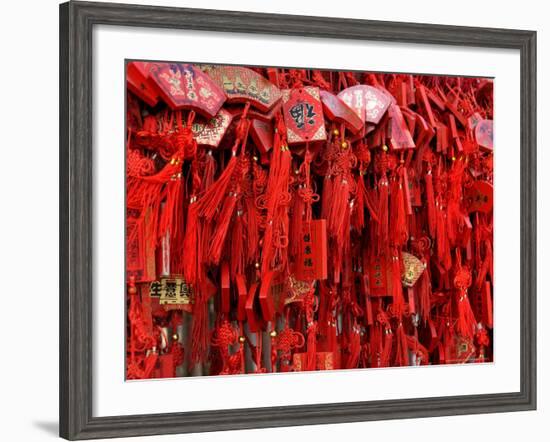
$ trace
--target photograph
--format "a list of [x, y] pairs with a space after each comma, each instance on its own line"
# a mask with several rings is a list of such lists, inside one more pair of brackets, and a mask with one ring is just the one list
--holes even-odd
[[125, 257], [126, 299], [125, 381], [162, 378], [266, 374], [458, 364], [486, 364], [494, 361], [493, 334], [494, 279], [493, 272], [493, 156], [501, 153], [493, 143], [493, 78], [451, 75], [212, 64], [205, 61], [125, 60], [125, 137], [119, 148], [125, 151]]

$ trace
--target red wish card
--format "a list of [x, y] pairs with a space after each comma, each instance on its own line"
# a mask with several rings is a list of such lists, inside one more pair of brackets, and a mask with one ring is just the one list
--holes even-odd
[[251, 106], [255, 107], [263, 112], [268, 112], [279, 100], [281, 96], [280, 90], [268, 80], [250, 68], [231, 66], [203, 66], [204, 72], [224, 91], [227, 96], [228, 103], [245, 103], [250, 102]]
[[186, 109], [192, 109], [206, 117], [212, 118], [217, 114], [226, 98], [222, 89], [198, 68], [190, 64], [172, 63], [155, 63], [151, 68], [150, 73], [159, 89], [160, 93], [164, 100], [173, 110]]
[[335, 95], [327, 91], [320, 91], [320, 95], [323, 106], [324, 113], [326, 114], [327, 118], [338, 123], [344, 124], [353, 134], [357, 134], [363, 127], [364, 123], [354, 110]]
[[389, 95], [378, 89], [372, 86], [364, 85], [358, 85], [343, 90], [337, 95], [343, 102], [353, 109], [363, 122], [368, 122], [374, 124], [378, 124], [391, 103], [391, 99]]
[[128, 63], [127, 68], [127, 86], [129, 90], [140, 98], [151, 107], [155, 106], [158, 102], [160, 97], [159, 96], [160, 92], [154, 81], [150, 77], [149, 73], [152, 63], [146, 62], [136, 62], [138, 61]]
[[285, 123], [287, 127], [287, 140], [289, 145], [315, 141], [326, 140], [326, 134], [322, 104], [320, 100], [320, 92], [318, 87], [304, 87], [303, 88], [287, 89], [283, 90], [283, 112]]

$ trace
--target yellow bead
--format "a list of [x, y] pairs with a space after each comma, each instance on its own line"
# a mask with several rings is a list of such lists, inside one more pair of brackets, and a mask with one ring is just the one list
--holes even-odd
[[255, 268], [258, 269], [260, 268], [260, 265], [257, 261], [255, 264]]
[[456, 161], [456, 157], [454, 155], [452, 158], [452, 161]]
[[382, 149], [384, 152], [388, 151], [388, 146], [386, 145], [384, 145], [383, 144]]
[[179, 338], [178, 334], [176, 333], [172, 335], [172, 339], [175, 341], [177, 341]]
[[244, 336], [240, 336], [239, 338], [239, 342], [242, 343], [244, 343], [246, 339], [245, 338]]
[[340, 133], [338, 129], [334, 129], [333, 131], [333, 135], [336, 136], [338, 136]]
[[347, 149], [348, 147], [348, 143], [345, 141], [344, 140], [341, 144], [341, 146], [343, 149]]
[[274, 338], [275, 337], [277, 336], [277, 332], [274, 330], [270, 332], [270, 336]]

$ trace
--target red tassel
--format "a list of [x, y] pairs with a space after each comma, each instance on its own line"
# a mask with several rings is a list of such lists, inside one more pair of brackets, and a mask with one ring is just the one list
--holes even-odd
[[366, 190], [362, 173], [361, 172], [357, 179], [356, 190], [355, 206], [354, 211], [354, 216], [352, 221], [352, 225], [356, 230], [361, 231], [365, 226], [365, 218], [366, 196]]
[[461, 336], [465, 336], [473, 338], [476, 324], [476, 320], [466, 291], [460, 291], [458, 296], [458, 312], [457, 331]]
[[429, 274], [429, 270], [427, 267], [422, 274], [417, 284], [417, 290], [419, 301], [420, 306], [419, 307], [421, 317], [423, 322], [426, 323], [429, 318], [431, 307], [431, 283]]
[[394, 249], [392, 255], [391, 262], [392, 288], [391, 286], [393, 301], [393, 313], [400, 318], [404, 311], [405, 304], [401, 279], [401, 260], [400, 255], [398, 251]]
[[343, 230], [346, 213], [349, 209], [350, 184], [345, 176], [339, 175], [334, 180], [331, 197], [332, 203], [328, 217], [327, 224], [327, 229], [330, 235], [331, 236], [337, 238], [337, 243], [343, 243]]
[[246, 227], [246, 237], [247, 241], [246, 262], [248, 264], [258, 262], [260, 234], [259, 229], [259, 216], [254, 197], [249, 197], [245, 199], [246, 211], [245, 210]]
[[345, 240], [349, 238], [350, 207], [349, 203], [350, 189], [350, 184], [345, 176], [340, 175], [335, 178], [332, 190], [332, 203], [327, 224], [327, 231], [330, 237], [334, 240], [336, 248], [333, 255], [334, 259], [334, 271], [336, 280], [338, 280], [342, 267], [345, 244]]
[[394, 365], [399, 366], [409, 366], [408, 348], [407, 339], [401, 319], [397, 328], [396, 337], [397, 345], [396, 352], [396, 356], [395, 360]]
[[393, 347], [393, 333], [390, 327], [388, 326], [383, 329], [383, 335], [384, 337], [382, 351], [380, 355], [380, 367], [390, 367], [390, 359]]
[[428, 227], [431, 238], [435, 238], [436, 234], [436, 212], [434, 192], [433, 183], [433, 178], [431, 169], [429, 169], [426, 174], [425, 178], [426, 192], [426, 197], [428, 220]]
[[321, 199], [321, 219], [328, 219], [331, 208], [331, 199], [333, 194], [332, 187], [332, 180], [328, 174], [323, 181], [323, 189]]
[[291, 153], [286, 143], [286, 130], [282, 118], [278, 113], [277, 120], [277, 128], [270, 171], [266, 189], [266, 195], [267, 223], [264, 236], [262, 263], [262, 273], [264, 274], [271, 269], [279, 268], [284, 269], [287, 263], [288, 233], [289, 220], [288, 207], [290, 200], [289, 186], [290, 180]]
[[161, 215], [159, 225], [159, 236], [162, 237], [168, 235], [172, 241], [177, 236], [178, 232], [183, 226], [183, 207], [181, 199], [182, 182], [180, 172], [177, 177], [166, 184], [164, 191], [164, 195], [166, 195], [164, 206]]
[[408, 238], [408, 230], [405, 205], [404, 189], [403, 188], [402, 179], [400, 176], [399, 180], [394, 182], [392, 186], [391, 200], [390, 235], [392, 243], [398, 246], [405, 244]]
[[233, 214], [238, 198], [238, 189], [237, 191], [228, 195], [224, 200], [221, 212], [216, 222], [216, 228], [211, 238], [210, 246], [208, 252], [208, 262], [213, 265], [218, 265], [220, 261], [225, 241]]
[[346, 368], [350, 369], [355, 368], [358, 366], [361, 349], [361, 338], [358, 325], [355, 323], [351, 331], [348, 336], [349, 342], [349, 354], [346, 361]]
[[304, 201], [302, 197], [296, 192], [294, 194], [292, 212], [292, 217], [290, 222], [291, 240], [289, 244], [290, 249], [289, 252], [292, 257], [296, 257], [298, 253], [301, 241], [300, 240], [301, 236], [303, 232], [304, 210]]
[[216, 162], [210, 149], [205, 156], [203, 171], [202, 184], [203, 188], [202, 190], [210, 188], [215, 180]]
[[361, 173], [358, 177], [356, 191], [357, 195], [356, 197], [357, 205], [356, 212], [357, 214], [354, 226], [357, 230], [361, 230], [365, 225], [364, 208], [368, 209], [371, 219], [376, 222], [380, 222], [378, 212], [377, 202], [371, 193], [367, 190], [365, 184], [364, 177]]
[[207, 301], [202, 294], [202, 289], [198, 289], [196, 286], [195, 301], [193, 308], [193, 318], [191, 336], [191, 353], [190, 364], [192, 368], [199, 363], [204, 362], [208, 347], [208, 320]]
[[250, 122], [245, 118], [249, 107], [248, 102], [236, 130], [236, 139], [232, 151], [232, 155], [230, 160], [217, 180], [210, 186], [206, 190], [199, 203], [199, 215], [204, 218], [209, 222], [212, 221], [223, 201], [227, 196], [227, 191], [233, 179], [238, 164], [237, 151], [240, 144], [242, 153], [247, 141]]
[[235, 280], [236, 274], [244, 274], [245, 262], [244, 246], [245, 242], [243, 212], [240, 207], [237, 211], [236, 219], [233, 225], [231, 236], [231, 257], [230, 261], [231, 265], [230, 268], [231, 279]]
[[186, 281], [192, 285], [199, 282], [200, 268], [200, 259], [202, 255], [201, 248], [201, 242], [200, 240], [202, 227], [198, 220], [198, 212], [199, 208], [194, 196], [192, 197], [188, 208], [186, 229], [183, 246], [184, 260], [183, 270]]
[[388, 204], [389, 187], [388, 178], [384, 175], [378, 182], [378, 191], [379, 195], [378, 212], [380, 222], [376, 225], [377, 237], [378, 241], [377, 246], [377, 254], [381, 254], [387, 249], [389, 233], [388, 234], [389, 210], [388, 211], [389, 203]]
[[208, 222], [212, 221], [222, 203], [227, 196], [227, 190], [230, 184], [238, 162], [235, 148], [234, 149], [230, 160], [222, 173], [219, 177], [206, 191], [198, 203], [199, 207], [199, 214], [201, 218], [205, 218]]

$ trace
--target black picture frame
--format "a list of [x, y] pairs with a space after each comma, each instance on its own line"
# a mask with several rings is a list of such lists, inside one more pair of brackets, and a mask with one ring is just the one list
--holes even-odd
[[[68, 2], [60, 6], [60, 307], [60, 436], [69, 440], [182, 433], [406, 418], [531, 410], [536, 409], [536, 31], [498, 29], [317, 17], [83, 2]], [[98, 24], [300, 36], [493, 48], [507, 48], [520, 50], [521, 78], [521, 177], [521, 255], [520, 259], [521, 387], [519, 392], [492, 394], [275, 407], [142, 415], [98, 417], [92, 416], [92, 250], [92, 173], [94, 165], [92, 147], [92, 28]]]

